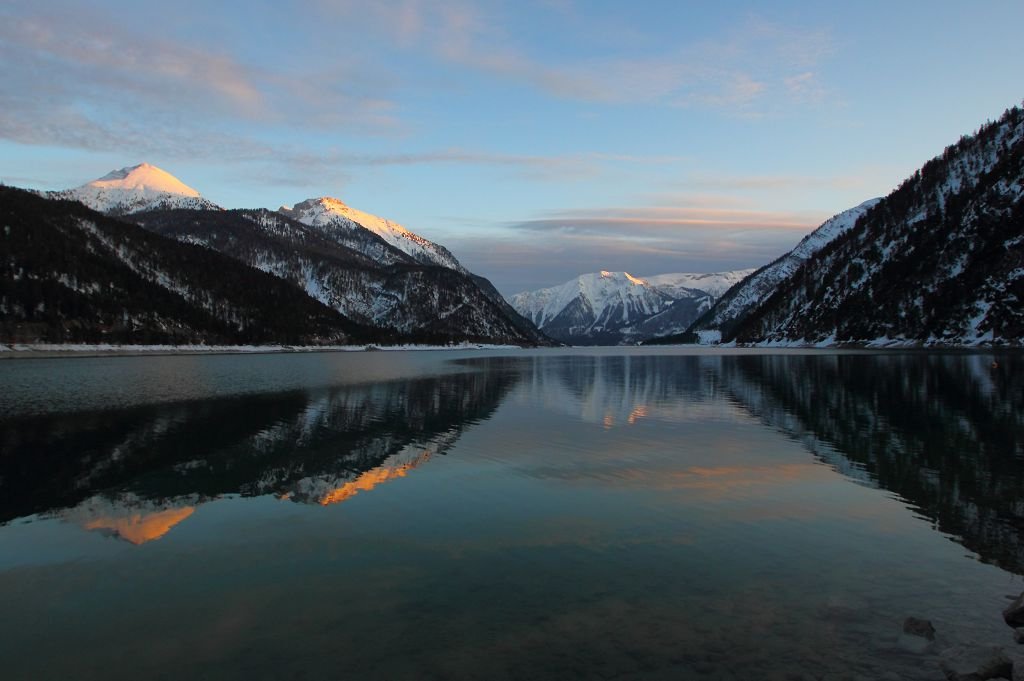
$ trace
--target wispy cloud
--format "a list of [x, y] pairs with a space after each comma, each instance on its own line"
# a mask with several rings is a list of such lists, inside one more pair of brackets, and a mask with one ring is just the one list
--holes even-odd
[[728, 201], [723, 205], [698, 197], [688, 205], [635, 207], [555, 211], [532, 219], [478, 230], [472, 237], [454, 231], [443, 240], [472, 270], [486, 274], [505, 293], [557, 284], [581, 273], [604, 269], [624, 270], [640, 276], [672, 271], [711, 271], [764, 265], [794, 246], [802, 237], [829, 216], [815, 212], [773, 211], [740, 206], [741, 201]]
[[781, 190], [836, 189], [855, 189], [868, 185], [868, 179], [864, 176], [856, 174], [840, 175], [806, 175], [784, 174], [749, 175], [721, 175], [693, 173], [678, 183], [684, 197], [694, 190], [711, 190], [719, 192], [773, 192]]
[[158, 40], [144, 40], [119, 30], [115, 21], [98, 26], [92, 19], [56, 13], [17, 15], [9, 12], [0, 23], [0, 45], [7, 65], [21, 68], [4, 68], [5, 80], [16, 79], [33, 82], [35, 89], [47, 94], [85, 94], [92, 88], [121, 92], [128, 97], [151, 100], [179, 100], [185, 94], [203, 95], [206, 105], [224, 106], [234, 113], [240, 114], [261, 109], [263, 96], [248, 69], [226, 55]]
[[63, 12], [25, 3], [15, 3], [0, 10], [0, 58], [6, 67], [0, 71], [0, 136], [15, 142], [102, 150], [132, 147], [142, 154], [155, 144], [165, 153], [228, 152], [230, 158], [267, 154], [271, 150], [254, 135], [239, 133], [244, 126], [301, 125], [303, 129], [344, 125], [357, 130], [382, 131], [397, 127], [393, 101], [366, 91], [342, 64], [326, 70], [298, 75], [248, 63], [228, 53], [131, 31], [99, 5], [85, 12]]
[[833, 52], [833, 39], [829, 29], [793, 27], [751, 16], [710, 37], [653, 52], [646, 46], [652, 42], [629, 26], [629, 21], [617, 21], [613, 32], [598, 19], [564, 1], [546, 5], [551, 20], [560, 24], [567, 35], [604, 34], [605, 41], [592, 46], [589, 57], [585, 52], [553, 59], [524, 42], [519, 34], [504, 27], [505, 5], [465, 0], [379, 0], [371, 4], [347, 1], [312, 0], [315, 7], [330, 17], [359, 22], [391, 39], [398, 48], [423, 50], [447, 63], [536, 89], [557, 98], [615, 104], [654, 104], [736, 110], [739, 115], [751, 115], [749, 109], [767, 99], [804, 103], [821, 101], [827, 90], [821, 79], [820, 68]]
[[817, 213], [785, 212], [707, 206], [653, 206], [655, 207], [590, 209], [557, 212], [545, 217], [512, 225], [512, 229], [577, 234], [621, 234], [624, 227], [631, 229], [630, 237], [664, 238], [666, 234], [680, 234], [685, 230], [696, 228], [759, 230], [804, 230], [818, 217]]

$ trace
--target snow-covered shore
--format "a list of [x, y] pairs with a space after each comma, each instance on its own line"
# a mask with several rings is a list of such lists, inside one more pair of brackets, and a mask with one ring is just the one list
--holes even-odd
[[85, 344], [0, 344], [0, 359], [56, 357], [131, 356], [140, 355], [288, 353], [386, 351], [469, 350], [520, 349], [515, 345], [482, 344], [465, 342], [453, 345], [425, 345], [411, 344], [390, 346], [373, 344], [317, 346], [262, 345], [149, 345]]

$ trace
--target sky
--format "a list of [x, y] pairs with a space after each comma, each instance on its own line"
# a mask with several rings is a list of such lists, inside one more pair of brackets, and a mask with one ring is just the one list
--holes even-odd
[[823, 220], [868, 198], [885, 195], [924, 162], [1024, 98], [1024, 2], [1008, 1], [725, 2], [562, 0], [341, 0], [210, 2], [4, 0], [0, 19], [0, 182], [41, 190], [78, 186], [118, 168], [148, 162], [163, 168], [223, 207], [276, 207], [326, 195], [392, 220], [447, 247], [470, 269], [489, 278], [505, 294], [559, 284], [583, 273], [606, 269], [644, 276], [668, 272], [708, 272], [764, 265], [788, 250]]

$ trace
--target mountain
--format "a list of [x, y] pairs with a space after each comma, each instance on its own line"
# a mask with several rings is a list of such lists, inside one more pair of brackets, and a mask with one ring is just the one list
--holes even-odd
[[447, 249], [393, 222], [350, 207], [338, 199], [330, 197], [320, 197], [304, 201], [291, 208], [281, 207], [279, 212], [315, 229], [340, 243], [344, 243], [365, 230], [375, 235], [388, 244], [420, 264], [441, 266], [467, 274], [469, 273]]
[[314, 300], [290, 284], [209, 249], [172, 240], [92, 210], [78, 202], [49, 200], [24, 190], [0, 186], [0, 212], [3, 222], [4, 257], [0, 263], [0, 337], [6, 342], [69, 342], [154, 344], [173, 343], [248, 344], [332, 344], [368, 340], [371, 331]]
[[379, 339], [387, 341], [399, 336], [420, 342], [439, 343], [464, 340], [508, 344], [549, 344], [549, 340], [532, 326], [508, 314], [496, 293], [487, 293], [471, 274], [439, 266], [422, 264], [365, 229], [342, 233], [314, 228], [278, 212], [263, 210], [195, 211], [175, 210], [144, 212], [130, 217], [145, 229], [185, 242], [203, 245], [284, 280], [305, 291], [307, 295], [355, 321], [376, 328]]
[[[744, 270], [749, 276], [739, 278], [743, 283], [735, 282], [731, 289], [719, 294], [719, 298], [713, 306], [696, 320], [686, 334], [692, 339], [693, 337], [717, 340], [723, 336], [727, 337], [738, 321], [773, 294], [779, 285], [799, 269], [802, 264], [830, 243], [853, 228], [858, 219], [881, 200], [876, 198], [866, 201], [831, 218], [801, 240], [794, 249], [759, 270]], [[660, 339], [661, 342], [680, 342], [681, 338], [671, 337]]]
[[777, 285], [774, 291], [728, 329], [723, 328], [722, 340], [764, 344], [906, 343], [935, 345], [1022, 344], [1024, 335], [1024, 111], [1017, 106], [973, 135], [963, 137], [863, 214], [854, 225], [819, 249]]
[[177, 241], [204, 246], [287, 282], [343, 318], [375, 329], [371, 336], [378, 342], [442, 343], [464, 341], [510, 344], [550, 344], [550, 340], [517, 314], [486, 280], [468, 272], [448, 250], [392, 222], [349, 207], [334, 198], [312, 199], [282, 210], [222, 210], [169, 173], [146, 163], [117, 171], [77, 189], [44, 194], [53, 200], [74, 200]]
[[168, 172], [147, 163], [117, 170], [77, 188], [46, 193], [48, 198], [72, 200], [78, 201], [95, 210], [110, 215], [123, 215], [148, 210], [181, 208], [211, 210], [220, 210], [218, 206], [202, 197], [198, 191], [186, 185]]
[[657, 289], [674, 297], [686, 294], [682, 289], [694, 289], [702, 291], [717, 299], [732, 287], [754, 272], [757, 268], [751, 268], [724, 272], [708, 273], [678, 273], [662, 274], [642, 277], [644, 280]]
[[[656, 335], [684, 329], [713, 302], [713, 297], [703, 291], [683, 287], [671, 279], [667, 279], [663, 289], [624, 272], [601, 272], [582, 275], [562, 285], [514, 295], [508, 299], [512, 307], [546, 334], [563, 342], [586, 345], [634, 342]], [[693, 275], [667, 275], [680, 277]]]

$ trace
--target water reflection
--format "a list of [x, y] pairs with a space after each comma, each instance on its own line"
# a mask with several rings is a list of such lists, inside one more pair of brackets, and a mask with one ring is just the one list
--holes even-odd
[[640, 420], [652, 418], [668, 422], [690, 422], [719, 417], [734, 410], [732, 406], [719, 399], [720, 383], [716, 378], [721, 371], [723, 357], [658, 355], [570, 356], [520, 358], [510, 361], [522, 378], [529, 401], [540, 403], [567, 416], [611, 428], [636, 425]]
[[65, 520], [79, 525], [86, 530], [99, 532], [138, 545], [161, 538], [176, 525], [192, 515], [196, 507], [190, 505], [161, 508], [132, 496], [126, 495], [115, 500], [97, 496], [92, 497], [74, 508], [61, 514]]
[[[468, 371], [447, 375], [334, 388], [152, 405], [127, 409], [27, 417], [0, 421], [0, 522], [32, 514], [59, 515], [70, 522], [138, 544], [160, 538], [204, 502], [227, 494], [272, 495], [295, 502], [326, 505], [339, 503], [400, 477], [451, 448], [468, 425], [488, 418], [514, 388], [519, 399], [606, 429], [630, 427], [649, 419], [670, 423], [705, 422], [746, 413], [802, 442], [816, 457], [853, 479], [891, 490], [983, 558], [1020, 574], [1024, 570], [1024, 363], [1018, 355], [1001, 356], [995, 368], [991, 356], [906, 353], [893, 355], [713, 355], [523, 356], [461, 360]], [[774, 478], [779, 471], [683, 468], [635, 473], [639, 484], [712, 488]], [[537, 475], [570, 477], [577, 474], [555, 462]], [[616, 461], [619, 483], [630, 476]]]
[[[1006, 569], [1024, 575], [1024, 357], [1017, 354], [1001, 355], [996, 362], [991, 355], [904, 353], [890, 355], [852, 353], [848, 354], [536, 358], [522, 363], [531, 391], [549, 404], [606, 427], [635, 424], [642, 416], [674, 421], [709, 419], [738, 407], [772, 427], [801, 441], [815, 456], [851, 478], [892, 491], [971, 550]], [[669, 479], [727, 480], [737, 472], [705, 475], [696, 470], [668, 474]], [[746, 471], [741, 477], [749, 481], [770, 477], [769, 471]]]
[[163, 402], [134, 408], [0, 418], [0, 598], [10, 616], [0, 620], [0, 653], [8, 678], [332, 678], [341, 659], [356, 678], [749, 678], [937, 678], [934, 655], [910, 654], [896, 643], [907, 615], [930, 618], [947, 641], [1000, 641], [1009, 634], [997, 617], [1003, 596], [1021, 581], [992, 565], [969, 560], [934, 527], [1005, 569], [1021, 573], [1022, 393], [1020, 358], [961, 355], [898, 354], [680, 355], [660, 353], [527, 353], [448, 364], [443, 356], [417, 378]]
[[849, 476], [894, 492], [983, 559], [1020, 574], [1024, 572], [1024, 359], [1018, 355], [1000, 356], [994, 367], [991, 355], [902, 354], [891, 356], [842, 355], [838, 356], [739, 357], [723, 366], [723, 384], [735, 398], [767, 424], [800, 439], [810, 451]]
[[48, 415], [0, 422], [0, 438], [5, 456], [0, 457], [0, 521], [35, 514], [52, 516], [138, 544], [160, 538], [205, 502], [227, 495], [273, 495], [293, 502], [325, 505], [336, 504], [403, 476], [433, 457], [447, 452], [465, 427], [489, 417], [515, 379], [502, 371], [482, 371], [357, 386], [344, 386], [312, 393], [294, 392], [140, 407], [136, 409]]
[[[406, 475], [452, 447], [467, 426], [488, 418], [515, 387], [516, 399], [607, 429], [629, 428], [650, 420], [672, 423], [705, 423], [747, 414], [798, 440], [818, 458], [853, 479], [894, 492], [983, 559], [1024, 574], [1024, 363], [1019, 355], [1001, 356], [994, 368], [990, 356], [908, 353], [892, 355], [708, 355], [522, 356], [461, 360], [464, 371], [453, 374], [341, 387], [151, 405], [136, 408], [26, 417], [0, 421], [0, 522], [32, 514], [57, 515], [88, 530], [102, 532], [135, 544], [159, 539], [206, 501], [228, 495], [273, 495], [296, 503], [334, 505]], [[665, 470], [627, 470], [622, 461], [612, 462], [617, 484], [729, 490], [777, 478], [782, 469], [755, 466], [747, 470], [672, 465]], [[533, 471], [539, 477], [573, 478], [580, 469], [556, 460]], [[589, 459], [589, 475], [602, 475], [599, 463]]]

